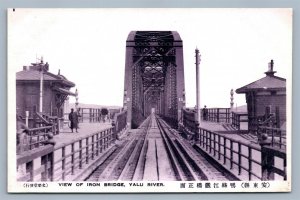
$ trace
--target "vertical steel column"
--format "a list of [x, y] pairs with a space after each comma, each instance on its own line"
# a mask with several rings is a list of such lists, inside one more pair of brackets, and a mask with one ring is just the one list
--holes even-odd
[[124, 92], [124, 106], [126, 110], [127, 108], [127, 123], [128, 127], [131, 127], [132, 113], [132, 76], [133, 70], [132, 72], [133, 64], [133, 51], [135, 43], [134, 42], [135, 31], [132, 31], [128, 36], [126, 43], [126, 50], [125, 73]]
[[175, 57], [176, 77], [176, 86], [177, 92], [176, 90], [177, 96], [177, 118], [177, 122], [179, 122], [183, 106], [184, 108], [185, 106], [185, 98], [184, 93], [185, 89], [184, 74], [184, 67], [183, 50], [183, 46], [182, 41], [179, 34], [176, 32], [174, 31], [172, 32], [174, 39], [173, 45], [175, 49], [176, 59]]
[[200, 107], [200, 72], [199, 65], [201, 60], [200, 57], [198, 48], [195, 49], [196, 64], [195, 62], [196, 66], [196, 105], [197, 121], [199, 124], [200, 127], [201, 114]]

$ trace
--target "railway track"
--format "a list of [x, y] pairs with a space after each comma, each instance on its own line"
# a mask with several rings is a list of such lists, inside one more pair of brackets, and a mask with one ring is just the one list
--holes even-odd
[[126, 181], [168, 181], [172, 180], [185, 181], [210, 180], [227, 180], [229, 179], [203, 157], [184, 139], [174, 130], [169, 127], [167, 123], [153, 114], [146, 119], [136, 132], [121, 142], [114, 152], [95, 169], [90, 176], [86, 178], [86, 181], [115, 181], [119, 180]]

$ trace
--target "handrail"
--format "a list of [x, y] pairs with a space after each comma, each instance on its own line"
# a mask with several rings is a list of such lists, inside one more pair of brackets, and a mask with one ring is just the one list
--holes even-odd
[[[67, 143], [62, 143], [61, 145], [57, 145], [51, 148], [45, 148], [48, 146], [38, 149], [33, 149], [32, 152], [34, 156], [20, 157], [22, 161], [18, 163], [18, 181], [54, 181], [75, 180], [89, 169], [89, 165], [94, 165], [102, 155], [106, 155], [109, 151], [114, 152], [109, 149], [115, 140], [115, 135], [114, 126], [106, 129], [90, 134]], [[33, 165], [33, 163], [41, 163], [37, 165]], [[41, 128], [37, 128], [34, 130], [38, 130]]]
[[243, 117], [248, 117], [248, 114], [246, 113], [240, 113], [232, 112], [231, 119], [232, 120], [231, 123], [233, 126], [239, 130], [241, 129], [240, 124], [241, 126], [241, 122], [248, 122], [248, 118], [246, 119], [240, 119]]
[[53, 133], [54, 126], [44, 126], [44, 127], [40, 127], [36, 128], [28, 129], [28, 133], [19, 134], [18, 136], [19, 144], [17, 144], [17, 154], [20, 154], [26, 151], [32, 150], [40, 147], [41, 146], [42, 146], [49, 141], [48, 135], [50, 132]]
[[259, 139], [261, 139], [263, 134], [267, 134], [268, 137], [271, 137], [271, 146], [274, 147], [279, 147], [279, 149], [286, 149], [286, 141], [285, 143], [286, 137], [286, 131], [279, 128], [273, 127], [271, 127], [259, 125], [258, 128], [258, 135]]
[[214, 122], [224, 122], [229, 123], [230, 121], [230, 108], [207, 108], [205, 109], [201, 109], [202, 116], [202, 120]]
[[[256, 179], [260, 180], [264, 180], [263, 170], [254, 172], [253, 167], [254, 165], [258, 166], [262, 169], [265, 169], [265, 163], [261, 160], [263, 160], [264, 156], [271, 156], [268, 154], [264, 154], [260, 145], [249, 142], [249, 143], [237, 139], [226, 137], [226, 136], [203, 128], [199, 128], [195, 138], [196, 142], [202, 150], [209, 154], [212, 158], [216, 160], [229, 170], [234, 171], [236, 169], [237, 175], [241, 175], [246, 176], [250, 180]], [[271, 168], [266, 169], [269, 170], [282, 176], [286, 179], [286, 172], [272, 165]], [[284, 161], [283, 167], [285, 170], [286, 160], [285, 154], [280, 156]]]

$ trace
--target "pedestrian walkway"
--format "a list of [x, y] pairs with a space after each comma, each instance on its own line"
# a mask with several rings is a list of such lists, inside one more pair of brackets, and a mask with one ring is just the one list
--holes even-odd
[[257, 138], [255, 137], [251, 137], [250, 139], [249, 133], [248, 133], [244, 130], [234, 130], [228, 129], [228, 127], [222, 123], [213, 122], [207, 121], [201, 121], [200, 123], [200, 127], [207, 130], [215, 132], [217, 132], [222, 135], [226, 135], [227, 138], [230, 138], [239, 140], [245, 143], [257, 143]]
[[70, 143], [79, 139], [82, 138], [86, 137], [95, 133], [111, 127], [112, 127], [111, 123], [109, 122], [107, 122], [103, 123], [80, 123], [79, 126], [78, 132], [77, 134], [74, 128], [73, 133], [72, 133], [70, 127], [66, 127], [62, 130], [61, 131], [59, 135], [55, 135], [53, 139], [56, 142], [55, 147], [61, 146], [64, 144]]
[[224, 127], [222, 123], [213, 122], [207, 121], [201, 121], [200, 123], [200, 127], [211, 131], [226, 131], [228, 130]]

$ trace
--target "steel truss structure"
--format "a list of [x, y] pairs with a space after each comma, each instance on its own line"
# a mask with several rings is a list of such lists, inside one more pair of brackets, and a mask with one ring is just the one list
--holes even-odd
[[176, 31], [132, 31], [128, 36], [126, 43], [126, 56], [125, 73], [124, 96], [124, 108], [127, 109], [127, 123], [132, 128], [137, 128], [150, 113], [154, 111], [176, 127], [181, 117], [181, 110], [185, 105], [184, 69], [183, 58], [183, 48], [182, 41], [179, 35]]

